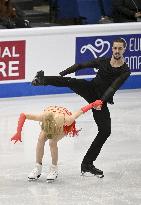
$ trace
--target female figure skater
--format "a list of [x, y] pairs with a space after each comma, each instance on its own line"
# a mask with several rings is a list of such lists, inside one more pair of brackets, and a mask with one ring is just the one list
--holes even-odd
[[[52, 165], [50, 169], [50, 173], [47, 176], [47, 181], [51, 181], [56, 179], [58, 175], [57, 165], [58, 159], [58, 151], [57, 142], [63, 138], [66, 135], [74, 136], [78, 134], [79, 131], [76, 128], [75, 124], [76, 124], [75, 120], [84, 113], [93, 108], [97, 109], [101, 109], [103, 103], [99, 100], [94, 101], [96, 102], [91, 103], [75, 112], [71, 112], [66, 109], [67, 108], [56, 106], [52, 106], [45, 108], [43, 112], [40, 114], [31, 114], [21, 113], [18, 122], [17, 131], [15, 135], [11, 138], [11, 142], [13, 139], [15, 144], [18, 141], [22, 142], [21, 140], [21, 136], [22, 128], [26, 119], [28, 120], [32, 120], [41, 122], [41, 132], [40, 132], [36, 148], [36, 163], [35, 167], [32, 171], [28, 176], [28, 180], [36, 180], [41, 176], [42, 166], [42, 158], [43, 160], [45, 142], [49, 139], [49, 143], [52, 160]], [[103, 175], [103, 172], [98, 170], [95, 173], [95, 175]]]

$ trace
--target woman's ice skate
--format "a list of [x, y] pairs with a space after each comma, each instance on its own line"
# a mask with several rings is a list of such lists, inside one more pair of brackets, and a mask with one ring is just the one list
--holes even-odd
[[50, 171], [48, 175], [47, 176], [47, 182], [53, 182], [58, 176], [58, 170], [57, 166], [53, 165], [50, 167]]
[[37, 163], [35, 167], [28, 176], [28, 180], [31, 181], [37, 180], [41, 175], [42, 167], [42, 165]]

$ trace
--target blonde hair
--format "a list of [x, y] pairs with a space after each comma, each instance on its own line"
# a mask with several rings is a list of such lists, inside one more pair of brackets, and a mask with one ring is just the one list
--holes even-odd
[[53, 113], [49, 113], [49, 114], [43, 116], [43, 118], [41, 126], [42, 130], [47, 134], [47, 138], [50, 139], [52, 139], [54, 136], [59, 135], [61, 129], [62, 128], [57, 125], [55, 120], [54, 119]]

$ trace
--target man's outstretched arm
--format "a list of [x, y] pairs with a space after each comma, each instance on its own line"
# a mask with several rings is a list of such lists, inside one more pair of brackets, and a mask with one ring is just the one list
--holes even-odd
[[87, 62], [85, 62], [81, 64], [75, 64], [62, 71], [59, 73], [61, 76], [65, 76], [65, 75], [73, 73], [82, 69], [89, 68], [97, 68], [99, 64], [99, 59], [98, 58]]
[[110, 87], [109, 87], [101, 98], [102, 101], [107, 101], [110, 97], [114, 95], [114, 94], [119, 88], [127, 79], [130, 75], [130, 72], [126, 72], [124, 73], [114, 81]]

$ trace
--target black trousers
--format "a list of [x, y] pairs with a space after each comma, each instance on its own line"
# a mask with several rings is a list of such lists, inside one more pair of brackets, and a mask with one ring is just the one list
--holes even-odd
[[[98, 133], [87, 152], [83, 159], [82, 163], [93, 163], [93, 161], [95, 161], [100, 152], [103, 145], [111, 133], [111, 121], [109, 109], [105, 103], [100, 112], [99, 110], [92, 109], [93, 115], [93, 117], [98, 127]], [[44, 85], [53, 85], [59, 87], [68, 87], [72, 90], [77, 94], [84, 98], [89, 104], [97, 99], [98, 99], [98, 97], [96, 93], [96, 87], [95, 89], [91, 81], [88, 81], [83, 79], [79, 79], [67, 77], [55, 76], [45, 76], [43, 77]]]

